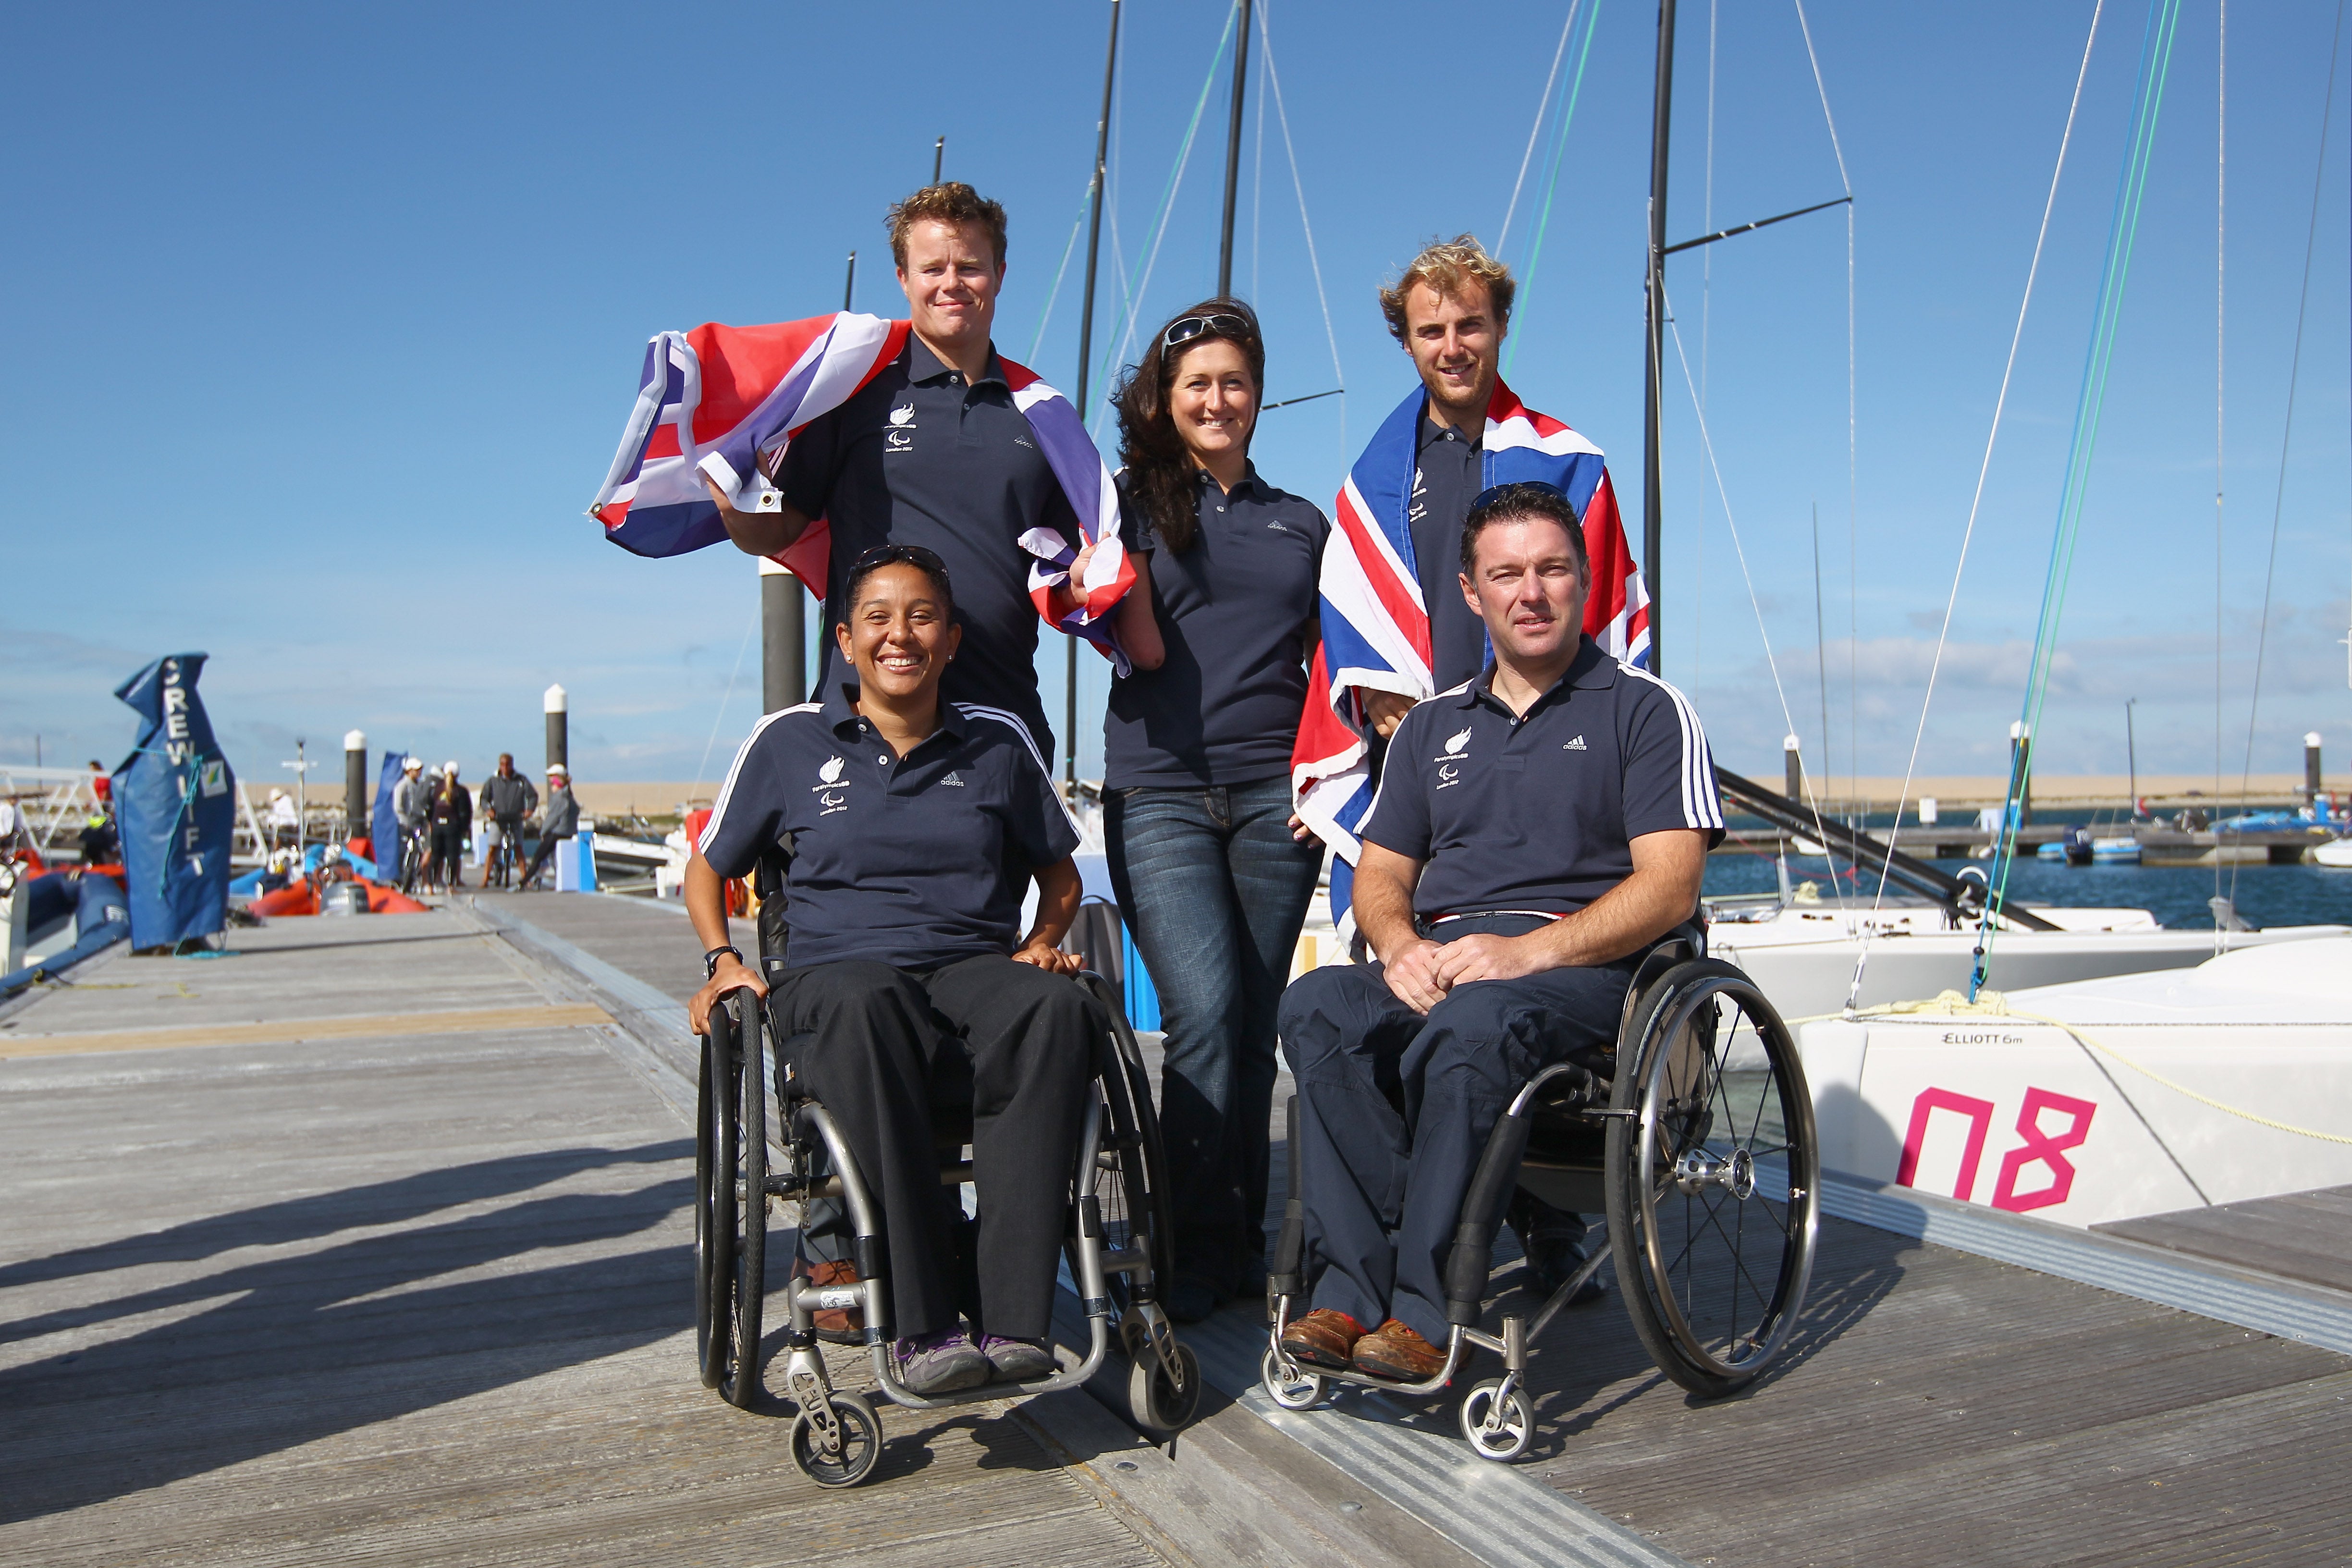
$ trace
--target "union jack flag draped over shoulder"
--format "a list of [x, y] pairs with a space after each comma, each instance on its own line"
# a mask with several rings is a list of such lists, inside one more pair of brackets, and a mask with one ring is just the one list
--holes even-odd
[[[909, 335], [910, 322], [843, 311], [784, 323], [740, 328], [709, 322], [684, 333], [662, 331], [648, 342], [639, 392], [609, 473], [589, 510], [614, 544], [647, 557], [679, 555], [726, 541], [727, 530], [703, 480], [713, 480], [739, 511], [775, 511], [783, 500], [772, 480], [792, 439], [804, 426], [845, 403], [899, 357]], [[1052, 529], [1032, 529], [1019, 542], [1032, 556], [1028, 593], [1046, 624], [1093, 643], [1125, 673], [1127, 661], [1111, 636], [1109, 616], [1136, 577], [1123, 547], [1114, 480], [1069, 402], [1032, 371], [1000, 356], [1008, 388], [1074, 510], [1086, 540], [1097, 545], [1083, 583], [1073, 586], [1068, 574], [1076, 552]], [[776, 559], [821, 598], [826, 590], [831, 549], [828, 525], [819, 518]]]
[[[1351, 470], [1335, 502], [1336, 529], [1325, 552], [1320, 577], [1321, 637], [1292, 763], [1297, 812], [1336, 851], [1330, 890], [1334, 920], [1348, 928], [1358, 834], [1374, 795], [1366, 742], [1371, 728], [1361, 705], [1365, 692], [1388, 690], [1421, 701], [1433, 695], [1430, 626], [1408, 517], [1425, 394], [1418, 386], [1380, 426]], [[1648, 595], [1631, 552], [1601, 450], [1567, 425], [1528, 408], [1498, 380], [1490, 401], [1483, 440], [1483, 486], [1540, 480], [1563, 489], [1580, 519], [1594, 580], [1583, 626], [1605, 653], [1645, 668], [1650, 647]]]

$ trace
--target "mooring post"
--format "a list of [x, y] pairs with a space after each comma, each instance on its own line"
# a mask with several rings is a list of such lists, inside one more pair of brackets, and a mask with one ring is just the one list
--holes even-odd
[[799, 578], [780, 563], [762, 556], [759, 563], [763, 649], [762, 712], [771, 714], [803, 700], [807, 689], [804, 672], [804, 634], [803, 592]]
[[344, 735], [346, 768], [345, 791], [345, 840], [366, 836], [370, 820], [367, 768], [367, 739], [363, 731], [354, 729]]
[[2318, 731], [2310, 731], [2305, 737], [2305, 782], [2304, 794], [2306, 804], [2315, 802], [2323, 791], [2322, 760], [2322, 737]]
[[1784, 792], [1790, 804], [1801, 804], [1803, 794], [1803, 772], [1801, 752], [1801, 742], [1796, 734], [1789, 734], [1784, 739]]
[[559, 684], [550, 685], [543, 695], [543, 707], [545, 714], [545, 762], [550, 766], [562, 763], [568, 768], [568, 698], [564, 688]]

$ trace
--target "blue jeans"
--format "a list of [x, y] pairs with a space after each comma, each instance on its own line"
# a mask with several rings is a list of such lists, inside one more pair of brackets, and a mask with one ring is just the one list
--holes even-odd
[[1278, 777], [1230, 786], [1134, 787], [1112, 791], [1107, 802], [1108, 862], [1120, 910], [1159, 993], [1165, 1039], [1160, 1115], [1175, 1219], [1175, 1274], [1223, 1294], [1239, 1293], [1264, 1256], [1271, 1100], [1277, 1072], [1276, 1014], [1320, 865], [1322, 847], [1292, 840], [1290, 782]]

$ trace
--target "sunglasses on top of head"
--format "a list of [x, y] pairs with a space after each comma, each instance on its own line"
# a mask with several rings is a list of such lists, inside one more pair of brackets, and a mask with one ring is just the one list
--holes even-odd
[[1163, 334], [1162, 349], [1173, 349], [1212, 331], [1215, 331], [1246, 339], [1255, 335], [1250, 323], [1240, 316], [1221, 313], [1217, 314], [1187, 316], [1171, 322]]

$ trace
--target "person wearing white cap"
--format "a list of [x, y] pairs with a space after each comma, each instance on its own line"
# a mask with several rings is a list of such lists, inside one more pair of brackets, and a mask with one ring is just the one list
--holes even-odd
[[517, 884], [517, 891], [529, 890], [537, 876], [552, 856], [559, 842], [576, 837], [580, 807], [571, 790], [568, 770], [562, 763], [554, 763], [547, 768], [548, 782], [540, 841], [528, 868]]
[[427, 853], [427, 844], [430, 785], [425, 781], [423, 759], [412, 753], [403, 759], [402, 776], [393, 788], [392, 805], [399, 835], [398, 879], [403, 891], [412, 891]]

